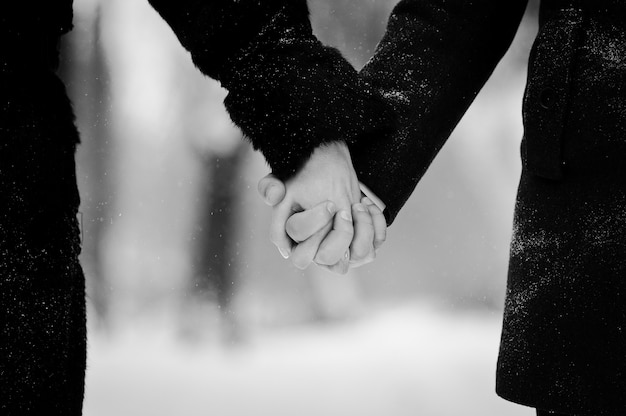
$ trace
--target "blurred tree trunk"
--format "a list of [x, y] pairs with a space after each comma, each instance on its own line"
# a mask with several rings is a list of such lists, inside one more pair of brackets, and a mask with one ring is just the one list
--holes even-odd
[[108, 96], [108, 76], [99, 37], [100, 27], [100, 8], [97, 1], [83, 2], [75, 8], [75, 29], [65, 37], [62, 45], [64, 60], [61, 65], [59, 74], [64, 79], [75, 110], [78, 128], [81, 134], [81, 143], [77, 152], [77, 175], [81, 198], [80, 216], [82, 241], [83, 245], [81, 260], [86, 276], [87, 296], [100, 324], [105, 324], [108, 312], [108, 293], [106, 280], [102, 270], [101, 257], [99, 252], [102, 230], [109, 217], [110, 184], [107, 179], [107, 170], [110, 154], [107, 123], [109, 103]]
[[203, 301], [215, 301], [220, 311], [222, 335], [227, 342], [235, 342], [240, 338], [237, 317], [233, 309], [233, 300], [238, 287], [239, 247], [238, 239], [239, 235], [238, 219], [241, 214], [239, 209], [241, 188], [239, 184], [246, 148], [241, 139], [241, 143], [231, 153], [208, 156], [206, 162], [207, 176], [210, 182], [200, 187], [203, 194], [197, 231], [194, 268], [195, 269], [193, 286], [195, 294]]

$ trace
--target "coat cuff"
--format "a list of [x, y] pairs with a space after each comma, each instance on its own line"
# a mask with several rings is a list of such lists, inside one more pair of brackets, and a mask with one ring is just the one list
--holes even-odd
[[[361, 186], [361, 190], [368, 189], [366, 195], [378, 205], [369, 195], [374, 195], [384, 206], [383, 212], [388, 226], [392, 224], [400, 210], [410, 195], [410, 191], [406, 192], [404, 187], [397, 186], [398, 182], [414, 181], [411, 175], [396, 176], [400, 172], [396, 170], [398, 163], [408, 167], [413, 161], [408, 158], [397, 160], [385, 157], [389, 152], [389, 148], [402, 149], [393, 140], [397, 137], [397, 133], [378, 136], [367, 144], [355, 143], [349, 145], [352, 162]], [[411, 191], [414, 187], [408, 187]]]
[[394, 116], [383, 100], [358, 76], [357, 72], [336, 49], [324, 46], [312, 33], [307, 13], [295, 26], [292, 12], [286, 6], [281, 9], [250, 46], [230, 60], [228, 73], [221, 77], [222, 84], [229, 92], [225, 104], [233, 122], [238, 125], [256, 149], [262, 152], [275, 175], [283, 181], [294, 175], [317, 147], [325, 143], [342, 140], [349, 144], [391, 131], [394, 125]]

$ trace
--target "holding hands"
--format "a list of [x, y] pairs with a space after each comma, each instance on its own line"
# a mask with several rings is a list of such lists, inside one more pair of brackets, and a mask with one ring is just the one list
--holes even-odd
[[267, 204], [273, 207], [272, 223], [270, 229], [270, 238], [284, 257], [289, 258], [296, 267], [304, 269], [313, 262], [339, 274], [345, 274], [350, 267], [356, 267], [370, 262], [375, 258], [376, 252], [386, 238], [386, 221], [381, 209], [368, 198], [362, 196], [358, 180], [355, 173], [347, 146], [342, 142], [332, 142], [318, 147], [297, 174], [284, 183], [270, 174], [259, 181], [259, 192]]

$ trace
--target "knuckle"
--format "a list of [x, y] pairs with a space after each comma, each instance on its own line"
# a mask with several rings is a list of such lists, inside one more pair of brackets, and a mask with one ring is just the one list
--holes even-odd
[[326, 267], [328, 270], [334, 273], [342, 275], [348, 274], [347, 273], [349, 269], [349, 265], [347, 263], [343, 262], [339, 262], [330, 266]]
[[314, 211], [316, 216], [318, 217], [318, 220], [327, 222], [331, 220], [336, 215], [327, 208], [328, 204], [321, 204], [316, 207]]
[[357, 212], [355, 215], [355, 222], [358, 223], [366, 224], [372, 226], [373, 226], [373, 220], [371, 215], [366, 212]]
[[292, 264], [297, 268], [301, 270], [305, 270], [310, 264], [311, 261], [306, 257], [304, 256], [298, 255], [294, 255], [292, 258]]
[[368, 264], [374, 261], [376, 257], [375, 251], [373, 250], [362, 260], [362, 264]]
[[350, 229], [336, 230], [336, 231], [340, 232], [346, 240], [351, 241], [354, 236], [355, 232], [353, 227], [348, 228]]
[[331, 266], [327, 265], [321, 265], [321, 267], [333, 273], [338, 274], [337, 264], [336, 266], [336, 264]]
[[314, 260], [316, 264], [323, 266], [329, 266], [329, 263], [328, 263], [326, 258], [323, 253], [318, 252], [318, 254], [316, 255]]
[[321, 267], [321, 268], [333, 273], [336, 273], [334, 266], [320, 265], [318, 266]]
[[357, 246], [351, 250], [351, 258], [355, 260], [359, 260], [366, 259], [368, 256], [370, 251], [373, 251], [369, 248]]
[[321, 249], [320, 249], [317, 254], [315, 258], [316, 263], [323, 265], [329, 266], [334, 264], [335, 263], [327, 250]]
[[370, 257], [369, 257], [365, 259], [364, 259], [361, 264], [361, 266], [364, 265], [368, 264], [373, 262], [374, 259]]
[[333, 224], [334, 216], [327, 211], [325, 210], [324, 212], [317, 214], [315, 220], [317, 224], [322, 224], [325, 226], [329, 226], [329, 228], [333, 228]]
[[367, 207], [371, 214], [372, 215], [382, 215], [382, 212], [378, 206], [372, 203], [372, 204]]

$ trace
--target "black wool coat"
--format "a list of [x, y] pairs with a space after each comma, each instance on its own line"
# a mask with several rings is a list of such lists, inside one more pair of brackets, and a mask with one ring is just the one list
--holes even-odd
[[[521, 148], [523, 168], [516, 204], [502, 336], [497, 375], [497, 393], [506, 399], [526, 405], [567, 414], [590, 416], [626, 415], [626, 2], [619, 0], [541, 0], [539, 32], [530, 53], [528, 79], [523, 105], [524, 135]], [[390, 224], [510, 44], [526, 7], [526, 0], [403, 0], [395, 7], [387, 31], [375, 55], [361, 72], [364, 79], [375, 87], [400, 116], [400, 127], [394, 135], [371, 142], [353, 144], [351, 148], [359, 176], [387, 205], [386, 216]]]
[[148, 0], [170, 25], [185, 48], [190, 51], [194, 62], [203, 73], [219, 81], [229, 91], [225, 104], [231, 118], [251, 141], [255, 149], [262, 152], [277, 177], [285, 179], [294, 174], [315, 148], [321, 144], [341, 140], [349, 142], [364, 140], [392, 131], [395, 115], [358, 75], [356, 71], [335, 49], [323, 46], [312, 32], [306, 0], [249, 0], [245, 1], [225, 0]]
[[0, 415], [80, 415], [82, 407], [86, 347], [84, 278], [78, 260], [80, 249], [79, 229], [76, 218], [79, 201], [75, 175], [74, 154], [79, 134], [74, 126], [72, 110], [63, 85], [51, 70], [57, 65], [56, 44], [60, 35], [71, 28], [71, 2], [40, 2], [4, 1], [0, 3]]
[[[80, 233], [76, 218], [79, 202], [75, 176], [74, 153], [78, 140], [71, 107], [63, 85], [54, 73], [58, 60], [57, 44], [60, 36], [72, 28], [72, 0], [0, 1], [0, 415], [80, 415], [82, 408], [86, 346], [84, 279], [78, 259], [80, 251]], [[306, 0], [149, 0], [153, 6], [170, 25], [201, 71], [221, 82], [229, 91], [226, 106], [234, 122], [240, 126], [255, 148], [261, 151], [276, 175], [284, 180], [293, 174], [318, 145], [336, 140], [357, 141], [392, 131], [394, 116], [388, 107], [336, 50], [325, 47], [312, 35]]]

